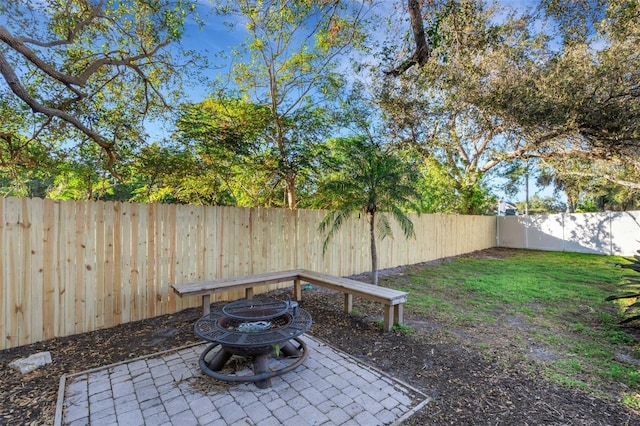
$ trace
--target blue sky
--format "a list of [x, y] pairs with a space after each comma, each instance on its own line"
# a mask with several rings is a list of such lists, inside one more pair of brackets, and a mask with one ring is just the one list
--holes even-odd
[[[223, 20], [212, 12], [208, 0], [201, 0], [198, 12], [204, 23], [203, 28], [199, 28], [195, 23], [191, 22], [187, 25], [183, 42], [184, 47], [206, 53], [210, 59], [211, 65], [206, 74], [212, 78], [221, 73], [228, 73], [230, 64], [225, 61], [216, 60], [215, 55], [222, 51], [228, 51], [235, 45], [239, 44], [244, 38], [243, 23], [237, 22], [235, 28], [231, 31], [224, 25]], [[532, 11], [540, 2], [536, 0], [500, 0], [499, 4], [513, 9], [519, 12]], [[196, 86], [189, 88], [187, 92], [190, 101], [198, 102], [208, 96], [208, 87]], [[539, 191], [532, 182], [530, 186], [530, 197], [537, 193], [543, 197], [551, 196], [553, 192], [549, 189]], [[380, 3], [381, 7], [392, 7], [396, 2], [392, 0], [386, 0]], [[518, 196], [513, 197], [513, 201], [525, 200], [524, 188]], [[159, 136], [168, 137], [167, 130], [160, 130]], [[496, 190], [497, 196], [505, 196], [500, 191]], [[499, 181], [494, 180], [493, 184], [499, 184]], [[407, 0], [402, 0], [404, 5]], [[400, 28], [401, 32], [406, 30]]]
[[[206, 74], [213, 78], [220, 73], [226, 73], [229, 69], [229, 62], [216, 60], [214, 56], [220, 52], [229, 50], [244, 39], [244, 28], [241, 22], [237, 21], [235, 27], [232, 31], [225, 25], [223, 19], [212, 12], [210, 0], [198, 0], [198, 13], [205, 25], [201, 28], [191, 20], [187, 24], [182, 44], [188, 49], [193, 49], [207, 54], [212, 64]], [[540, 0], [500, 0], [496, 2], [502, 6], [509, 7], [519, 12], [534, 9], [538, 4]], [[208, 92], [199, 86], [188, 89], [188, 93], [192, 101], [196, 102], [205, 98]], [[384, 0], [378, 3], [378, 9], [382, 10], [387, 9], [392, 10], [393, 6], [400, 2], [405, 6], [407, 0]], [[405, 13], [400, 17], [405, 18], [405, 26], [408, 18]], [[399, 31], [404, 32], [405, 28]]]

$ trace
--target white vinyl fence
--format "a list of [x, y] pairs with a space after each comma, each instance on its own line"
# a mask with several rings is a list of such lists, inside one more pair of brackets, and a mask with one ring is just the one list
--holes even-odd
[[611, 255], [618, 255], [629, 256], [635, 254], [640, 248], [640, 211], [631, 211], [627, 212], [611, 212], [520, 216], [502, 216], [497, 218], [497, 247], [523, 248], [540, 250], [578, 252]]

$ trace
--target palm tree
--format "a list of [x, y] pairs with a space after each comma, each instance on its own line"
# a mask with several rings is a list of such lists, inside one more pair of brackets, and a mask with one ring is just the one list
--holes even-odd
[[333, 139], [329, 144], [331, 151], [324, 160], [329, 171], [323, 178], [319, 186], [317, 195], [323, 207], [330, 209], [321, 221], [319, 229], [325, 236], [323, 247], [324, 254], [332, 237], [336, 234], [346, 219], [356, 212], [364, 213], [369, 225], [372, 269], [371, 276], [374, 285], [378, 284], [376, 240], [376, 230], [381, 239], [392, 236], [389, 215], [397, 221], [406, 237], [415, 236], [413, 224], [406, 214], [404, 209], [408, 207], [418, 211], [413, 201], [418, 195], [412, 180], [417, 173], [410, 162], [404, 160], [396, 153], [387, 149], [383, 146], [364, 137]]

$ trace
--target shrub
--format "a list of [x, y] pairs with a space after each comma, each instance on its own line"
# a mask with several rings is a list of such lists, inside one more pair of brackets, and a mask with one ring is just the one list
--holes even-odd
[[[618, 294], [610, 296], [606, 298], [607, 301], [620, 300], [625, 300], [629, 302], [625, 307], [622, 321], [620, 323], [622, 324], [640, 320], [640, 302], [637, 297], [640, 297], [640, 276], [636, 275], [626, 275], [623, 277], [625, 281], [620, 285], [620, 289]], [[640, 274], [640, 256], [635, 254], [632, 259], [627, 259], [629, 263], [616, 263], [615, 266], [633, 271]], [[640, 254], [640, 250], [637, 251]]]

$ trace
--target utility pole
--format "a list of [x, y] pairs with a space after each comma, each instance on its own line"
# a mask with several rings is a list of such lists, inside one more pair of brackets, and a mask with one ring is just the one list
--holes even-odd
[[526, 161], [525, 172], [525, 210], [524, 214], [528, 216], [529, 204], [529, 161], [528, 157]]

